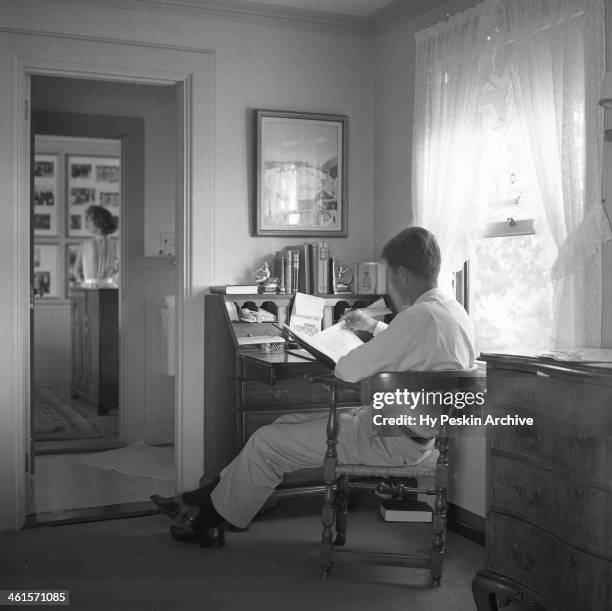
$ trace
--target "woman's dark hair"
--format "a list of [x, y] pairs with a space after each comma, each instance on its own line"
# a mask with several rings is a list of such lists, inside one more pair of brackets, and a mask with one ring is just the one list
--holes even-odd
[[100, 229], [104, 235], [108, 235], [114, 232], [117, 228], [117, 222], [116, 217], [113, 216], [109, 210], [101, 206], [95, 205], [90, 205], [86, 211], [86, 215], [90, 217], [95, 226]]
[[386, 261], [390, 268], [395, 269], [402, 266], [423, 280], [436, 282], [440, 271], [441, 257], [439, 246], [433, 234], [422, 227], [412, 227], [404, 230], [388, 241], [383, 247], [382, 256]]

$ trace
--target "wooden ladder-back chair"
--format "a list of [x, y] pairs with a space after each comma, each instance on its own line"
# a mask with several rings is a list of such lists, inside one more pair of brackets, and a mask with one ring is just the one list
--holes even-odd
[[[324, 458], [323, 475], [325, 490], [322, 512], [321, 577], [326, 579], [333, 564], [341, 556], [345, 561], [371, 564], [425, 568], [430, 570], [434, 588], [440, 585], [445, 548], [447, 513], [448, 450], [448, 429], [443, 425], [436, 436], [435, 447], [438, 451], [437, 462], [432, 466], [375, 466], [360, 464], [339, 464], [336, 450], [338, 429], [338, 417], [336, 411], [337, 389], [345, 387], [361, 388], [362, 404], [371, 404], [373, 392], [394, 392], [398, 389], [433, 391], [452, 391], [469, 390], [474, 393], [478, 387], [476, 369], [470, 370], [422, 372], [380, 373], [355, 385], [344, 382], [328, 374], [311, 377], [311, 381], [326, 384], [330, 391], [330, 405], [327, 427], [327, 450]], [[341, 549], [346, 540], [348, 506], [347, 501], [352, 477], [357, 488], [373, 488], [380, 494], [394, 498], [401, 498], [407, 494], [421, 493], [434, 497], [432, 522], [433, 530], [433, 542], [430, 550], [426, 553], [414, 555], [378, 552], [357, 552]], [[433, 488], [413, 487], [414, 478], [431, 478], [435, 483]], [[454, 405], [443, 406], [443, 411], [452, 415]]]

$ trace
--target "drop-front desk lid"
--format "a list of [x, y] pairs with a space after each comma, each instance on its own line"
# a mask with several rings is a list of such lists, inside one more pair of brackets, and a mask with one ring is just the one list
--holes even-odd
[[330, 371], [327, 367], [309, 357], [299, 355], [290, 351], [266, 352], [256, 349], [242, 349], [239, 354], [239, 377], [243, 380], [257, 381], [268, 384], [273, 384], [278, 380], [298, 377], [302, 377], [308, 373], [320, 373]]

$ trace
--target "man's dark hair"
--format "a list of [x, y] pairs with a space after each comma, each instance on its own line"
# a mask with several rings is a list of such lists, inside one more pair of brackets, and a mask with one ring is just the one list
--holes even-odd
[[382, 255], [389, 267], [395, 270], [402, 266], [423, 280], [436, 282], [440, 271], [441, 257], [439, 246], [433, 234], [422, 227], [412, 227], [404, 230], [391, 239], [383, 246]]

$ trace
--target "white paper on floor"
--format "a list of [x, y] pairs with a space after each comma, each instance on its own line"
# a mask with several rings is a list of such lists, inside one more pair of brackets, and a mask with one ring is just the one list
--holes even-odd
[[164, 480], [175, 479], [174, 454], [174, 446], [149, 446], [143, 441], [139, 441], [127, 447], [89, 454], [76, 454], [66, 457], [67, 461], [99, 468], [106, 470], [111, 470], [132, 475], [148, 477]]

